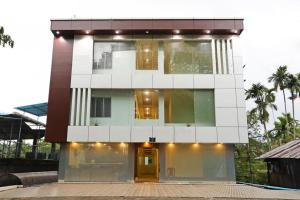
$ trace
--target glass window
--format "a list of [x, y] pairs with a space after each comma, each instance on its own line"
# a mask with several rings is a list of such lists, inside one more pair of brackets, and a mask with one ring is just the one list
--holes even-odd
[[111, 98], [109, 97], [92, 97], [91, 100], [91, 117], [111, 117]]
[[68, 181], [123, 181], [127, 180], [131, 177], [129, 165], [128, 161], [129, 159], [128, 151], [129, 145], [122, 143], [121, 144], [115, 143], [104, 144], [102, 143], [96, 143], [92, 144], [88, 143], [73, 143], [68, 145], [68, 149], [66, 153], [68, 153], [68, 157], [66, 158], [65, 173], [65, 180]]
[[[114, 65], [116, 66], [124, 64], [128, 64], [128, 63], [124, 63], [124, 57], [128, 60], [125, 62], [129, 62], [127, 61], [133, 56], [130, 54], [135, 53], [135, 48], [133, 42], [95, 42], [94, 45], [94, 55], [93, 68], [94, 70], [101, 69], [101, 70], [106, 69], [111, 69]], [[122, 60], [123, 58], [123, 62], [122, 64]]]
[[165, 66], [164, 64], [166, 74], [212, 74], [213, 72], [212, 66], [211, 41], [168, 41], [164, 43]]
[[190, 180], [234, 180], [235, 177], [233, 172], [234, 170], [234, 162], [230, 161], [233, 159], [233, 149], [229, 145], [215, 144], [166, 144], [162, 147], [164, 147], [165, 151], [164, 161], [161, 167], [162, 170], [161, 179]]
[[152, 90], [136, 90], [135, 93], [135, 118], [138, 119], [158, 119], [159, 113], [159, 95], [158, 91]]
[[136, 43], [136, 67], [137, 70], [157, 70], [158, 68], [158, 41], [150, 40], [137, 40]]
[[214, 98], [214, 94], [213, 90], [166, 90], [164, 93], [165, 122], [166, 123], [189, 123], [196, 124], [202, 126], [215, 126], [215, 119]]
[[165, 122], [168, 123], [194, 123], [194, 103], [193, 90], [166, 90], [164, 94], [165, 102]]

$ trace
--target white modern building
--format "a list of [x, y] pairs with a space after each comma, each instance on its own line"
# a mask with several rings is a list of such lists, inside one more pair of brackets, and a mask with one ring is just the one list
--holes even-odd
[[237, 19], [119, 19], [111, 20], [52, 20], [51, 29], [54, 35], [54, 42], [46, 138], [50, 142], [58, 142], [62, 144], [60, 160], [59, 180], [67, 182], [128, 181], [142, 182], [147, 181], [185, 181], [189, 182], [210, 181], [235, 182], [234, 153], [234, 144], [248, 143], [247, 125], [243, 81], [243, 67], [239, 36], [243, 30], [243, 19]]

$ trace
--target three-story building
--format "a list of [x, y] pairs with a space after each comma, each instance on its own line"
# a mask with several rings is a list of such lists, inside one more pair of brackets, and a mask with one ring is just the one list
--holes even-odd
[[46, 141], [61, 143], [59, 174], [59, 181], [185, 181], [235, 181], [234, 152], [234, 144], [248, 142], [247, 127], [244, 94], [241, 50], [239, 36], [243, 30], [243, 19], [137, 19], [77, 20], [51, 20], [51, 30], [54, 35], [53, 57], [49, 96]]

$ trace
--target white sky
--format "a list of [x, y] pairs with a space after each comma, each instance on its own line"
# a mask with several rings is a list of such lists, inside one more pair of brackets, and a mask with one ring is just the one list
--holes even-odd
[[[0, 25], [5, 27], [5, 32], [10, 34], [15, 41], [15, 48], [0, 48], [0, 112], [12, 112], [14, 107], [24, 105], [43, 102], [47, 102], [48, 96], [52, 51], [53, 36], [50, 30], [50, 18], [71, 18], [75, 15], [79, 18], [244, 18], [245, 29], [241, 36], [244, 46], [244, 63], [247, 65], [245, 69], [246, 89], [252, 83], [261, 82], [267, 85], [267, 79], [276, 68], [281, 65], [288, 65], [290, 72], [300, 72], [300, 0], [163, 0], [118, 0], [98, 1], [86, 0], [82, 1], [44, 0], [29, 0], [25, 1], [15, 0], [1, 1]], [[300, 120], [300, 102], [298, 98], [296, 116]], [[283, 113], [282, 97], [280, 93], [277, 102]], [[290, 101], [287, 102], [290, 110]], [[252, 107], [248, 102], [248, 108]]]

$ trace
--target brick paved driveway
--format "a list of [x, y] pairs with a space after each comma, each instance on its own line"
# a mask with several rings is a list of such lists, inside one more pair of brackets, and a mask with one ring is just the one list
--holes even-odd
[[233, 184], [172, 184], [150, 183], [138, 183], [134, 184], [130, 183], [61, 183], [63, 184], [55, 183], [52, 184], [47, 184], [24, 188], [18, 188], [0, 192], [0, 199], [6, 199], [19, 198], [30, 199], [34, 198], [43, 199], [61, 199], [65, 200], [78, 199], [90, 200], [99, 199], [103, 200], [105, 199], [109, 200], [130, 199], [138, 200], [145, 199], [169, 199], [167, 200], [176, 199], [186, 199], [190, 200], [195, 199], [300, 199], [300, 191], [290, 191], [268, 190], [250, 186]]

